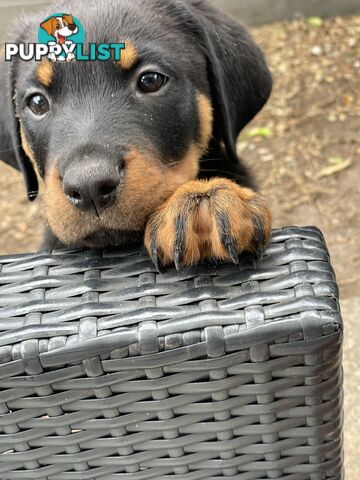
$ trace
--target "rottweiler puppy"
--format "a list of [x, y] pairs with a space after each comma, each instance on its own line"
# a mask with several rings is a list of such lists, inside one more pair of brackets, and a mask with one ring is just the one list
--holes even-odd
[[52, 4], [47, 10], [24, 20], [9, 42], [37, 43], [39, 24], [59, 10], [80, 20], [86, 30], [86, 43], [126, 43], [120, 61], [79, 61], [53, 63], [46, 59], [39, 62], [14, 59], [10, 62], [1, 61], [1, 83], [0, 146], [2, 160], [23, 172], [30, 201], [35, 198], [42, 182], [42, 198], [49, 228], [44, 247], [81, 246], [99, 248], [122, 245], [142, 238], [150, 255], [157, 266], [173, 263], [179, 268], [210, 258], [238, 262], [239, 255], [246, 250], [260, 256], [271, 232], [271, 217], [265, 200], [254, 189], [249, 173], [238, 157], [236, 146], [238, 134], [265, 104], [271, 92], [272, 80], [263, 55], [245, 28], [216, 9], [204, 0], [70, 0]]

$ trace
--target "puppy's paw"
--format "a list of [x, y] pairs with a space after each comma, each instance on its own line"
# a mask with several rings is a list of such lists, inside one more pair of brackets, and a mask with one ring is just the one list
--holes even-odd
[[205, 259], [216, 259], [238, 263], [240, 254], [245, 251], [250, 252], [258, 257], [262, 257], [264, 248], [270, 237], [271, 231], [271, 215], [264, 199], [252, 190], [247, 188], [243, 188], [228, 179], [215, 178], [209, 181], [201, 180], [191, 181], [182, 186], [152, 215], [148, 222], [145, 233], [145, 245], [156, 266], [167, 265], [174, 262], [177, 269], [195, 264]]

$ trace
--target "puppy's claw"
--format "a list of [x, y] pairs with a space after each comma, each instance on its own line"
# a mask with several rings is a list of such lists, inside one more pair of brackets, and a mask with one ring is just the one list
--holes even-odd
[[228, 252], [231, 260], [235, 265], [239, 265], [239, 255], [238, 253], [233, 239], [232, 239], [226, 244], [225, 244], [227, 252]]
[[239, 264], [239, 255], [236, 246], [235, 240], [231, 234], [230, 225], [229, 220], [225, 214], [221, 214], [218, 219], [218, 222], [222, 232], [222, 242], [232, 262], [237, 265]]
[[176, 270], [179, 272], [183, 269], [183, 248], [181, 244], [176, 244], [176, 245], [174, 249], [174, 262]]
[[151, 249], [151, 256], [150, 254], [151, 259], [153, 262], [155, 267], [159, 273], [162, 273], [162, 269], [161, 268], [159, 259], [157, 246], [155, 242], [154, 242]]
[[174, 252], [174, 262], [176, 269], [180, 272], [183, 268], [184, 245], [185, 239], [185, 221], [179, 216], [176, 221], [176, 238]]
[[182, 262], [181, 259], [181, 255], [179, 251], [177, 250], [175, 250], [174, 261], [175, 267], [178, 272], [181, 272], [183, 268]]
[[260, 261], [264, 258], [264, 254], [265, 250], [264, 245], [261, 243], [260, 243], [257, 248], [256, 257], [258, 261]]

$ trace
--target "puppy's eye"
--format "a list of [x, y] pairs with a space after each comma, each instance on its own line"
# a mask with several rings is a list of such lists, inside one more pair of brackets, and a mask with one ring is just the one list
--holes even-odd
[[37, 116], [42, 116], [46, 114], [50, 109], [50, 106], [48, 101], [44, 95], [38, 93], [33, 95], [28, 99], [28, 106], [32, 113]]
[[138, 82], [138, 89], [144, 93], [154, 93], [158, 91], [163, 87], [164, 87], [169, 78], [162, 74], [154, 72], [148, 72], [141, 75]]

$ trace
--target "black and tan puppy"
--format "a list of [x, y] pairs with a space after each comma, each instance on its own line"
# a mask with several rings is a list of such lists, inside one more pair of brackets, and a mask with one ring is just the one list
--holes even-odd
[[65, 11], [81, 21], [86, 31], [86, 42], [126, 42], [121, 62], [109, 61], [58, 63], [15, 60], [1, 63], [1, 92], [2, 104], [0, 120], [1, 159], [23, 172], [30, 200], [37, 196], [39, 179], [43, 184], [43, 200], [49, 227], [48, 242], [51, 246], [63, 245], [96, 247], [119, 246], [135, 238], [145, 238], [145, 244], [154, 261], [163, 264], [190, 265], [208, 257], [237, 262], [240, 252], [247, 251], [260, 254], [270, 235], [270, 215], [264, 199], [252, 189], [252, 183], [236, 152], [236, 143], [239, 132], [264, 105], [271, 92], [271, 77], [262, 54], [243, 26], [225, 16], [204, 0], [76, 0], [52, 3], [48, 10], [28, 20], [9, 42], [36, 43], [39, 25], [55, 11]]

